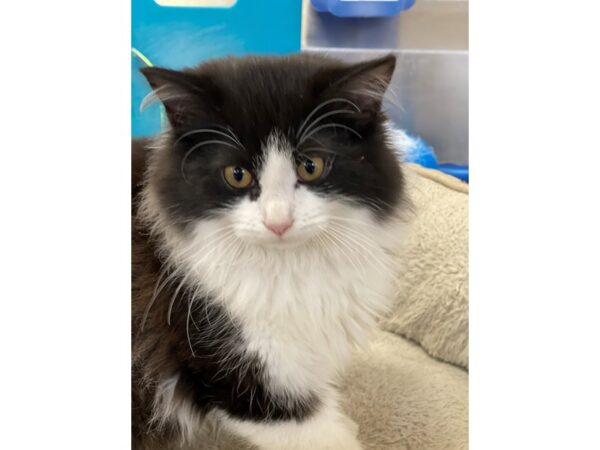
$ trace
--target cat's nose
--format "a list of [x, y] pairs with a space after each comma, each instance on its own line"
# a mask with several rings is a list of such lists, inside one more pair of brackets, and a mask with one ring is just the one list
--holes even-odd
[[265, 227], [267, 228], [275, 234], [280, 237], [291, 227], [293, 223], [291, 219], [284, 222], [275, 223], [265, 222], [264, 223]]
[[264, 226], [275, 234], [280, 237], [293, 225], [293, 215], [292, 204], [288, 201], [277, 198], [275, 199], [270, 199], [262, 203], [262, 217]]

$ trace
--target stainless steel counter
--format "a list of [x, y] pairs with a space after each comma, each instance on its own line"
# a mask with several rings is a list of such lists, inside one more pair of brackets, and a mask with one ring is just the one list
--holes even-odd
[[309, 0], [304, 0], [302, 42], [303, 51], [320, 52], [351, 61], [357, 61], [392, 52], [398, 56], [398, 66], [385, 102], [386, 111], [398, 126], [420, 136], [433, 145], [442, 162], [468, 163], [468, 2], [461, 0], [418, 0], [410, 10], [392, 18], [344, 19], [325, 13], [318, 13], [311, 8]]

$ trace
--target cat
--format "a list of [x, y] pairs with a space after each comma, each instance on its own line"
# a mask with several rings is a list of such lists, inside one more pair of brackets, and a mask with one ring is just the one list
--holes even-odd
[[132, 436], [134, 448], [206, 448], [199, 431], [209, 419], [261, 449], [361, 449], [356, 426], [342, 411], [336, 387], [354, 347], [368, 341], [392, 294], [394, 271], [390, 257], [399, 235], [395, 226], [403, 208], [404, 178], [381, 106], [396, 64], [394, 55], [352, 64], [312, 53], [278, 57], [230, 57], [209, 61], [182, 71], [153, 67], [141, 69], [158, 101], [162, 103], [169, 124], [166, 130], [153, 138], [134, 142], [132, 253]]

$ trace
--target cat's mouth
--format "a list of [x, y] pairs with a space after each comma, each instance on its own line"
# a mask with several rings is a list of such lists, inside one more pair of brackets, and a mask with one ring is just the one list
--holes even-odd
[[294, 249], [303, 246], [309, 245], [314, 242], [318, 242], [318, 235], [320, 231], [318, 228], [313, 230], [304, 228], [298, 228], [294, 225], [284, 233], [279, 234], [268, 231], [257, 233], [253, 235], [249, 235], [245, 233], [239, 237], [247, 243], [252, 244], [267, 249], [275, 249], [279, 250]]

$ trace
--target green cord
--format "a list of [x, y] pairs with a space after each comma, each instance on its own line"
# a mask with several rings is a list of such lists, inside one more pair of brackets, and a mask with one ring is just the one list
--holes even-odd
[[132, 47], [132, 53], [144, 62], [147, 66], [152, 67], [153, 67], [153, 64], [151, 62], [145, 55], [135, 48]]

